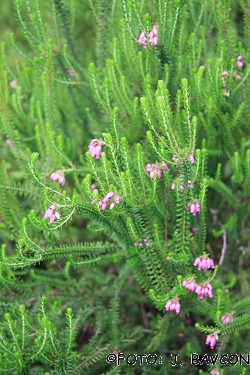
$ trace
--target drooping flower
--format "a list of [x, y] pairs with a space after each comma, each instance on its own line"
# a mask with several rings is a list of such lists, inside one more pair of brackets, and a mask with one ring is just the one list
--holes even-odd
[[168, 168], [167, 164], [163, 163], [159, 163], [155, 164], [147, 164], [145, 168], [145, 169], [149, 174], [151, 181], [153, 178], [155, 173], [156, 174], [157, 174], [158, 179], [160, 179], [162, 175], [162, 170], [168, 170]]
[[182, 285], [189, 291], [195, 292], [196, 289], [198, 285], [195, 281], [193, 277], [191, 278], [190, 278], [186, 280], [183, 281]]
[[97, 186], [95, 183], [93, 184], [91, 184], [91, 190], [95, 190]]
[[205, 270], [209, 268], [214, 268], [214, 261], [206, 255], [202, 255], [204, 256], [197, 257], [195, 260], [193, 265], [196, 266], [198, 265], [198, 270], [204, 269]]
[[202, 299], [207, 295], [211, 298], [213, 297], [212, 292], [212, 286], [208, 283], [202, 283], [204, 284], [200, 284], [196, 287], [195, 292], [200, 298], [201, 299]]
[[198, 201], [196, 200], [192, 202], [187, 205], [189, 208], [190, 212], [190, 214], [191, 212], [194, 217], [197, 213], [198, 212], [200, 211], [200, 205]]
[[60, 215], [58, 211], [55, 211], [55, 205], [51, 205], [46, 211], [44, 215], [44, 219], [45, 218], [49, 219], [49, 223], [52, 224], [56, 219], [60, 219]]
[[212, 333], [214, 334], [207, 335], [206, 340], [206, 342], [204, 342], [208, 345], [210, 345], [210, 348], [212, 349], [215, 347], [216, 343], [217, 339], [218, 341], [218, 337], [217, 333]]
[[50, 177], [50, 179], [54, 181], [58, 181], [63, 187], [64, 185], [66, 180], [65, 180], [64, 176], [64, 172], [62, 170], [58, 170], [58, 171], [52, 173]]
[[180, 310], [180, 304], [178, 298], [175, 297], [175, 298], [170, 299], [167, 303], [165, 307], [167, 311], [176, 311], [177, 314], [179, 314]]
[[221, 321], [224, 323], [229, 323], [229, 322], [234, 320], [232, 314], [227, 314], [223, 316], [222, 315]]
[[93, 157], [97, 159], [100, 159], [101, 151], [101, 146], [103, 143], [103, 142], [99, 140], [93, 139], [89, 144], [88, 148], [91, 155]]

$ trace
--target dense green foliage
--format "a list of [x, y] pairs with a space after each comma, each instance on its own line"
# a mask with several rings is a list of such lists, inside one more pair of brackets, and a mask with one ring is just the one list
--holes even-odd
[[[216, 366], [221, 374], [247, 374], [246, 362], [224, 366], [219, 362], [211, 364], [205, 355], [242, 354], [247, 362], [250, 316], [249, 238], [250, 180], [250, 4], [248, 0], [172, 0], [132, 1], [124, 0], [13, 0], [13, 4], [5, 2], [1, 11], [0, 96], [0, 280], [1, 288], [0, 311], [0, 374], [66, 375], [95, 374], [209, 374]], [[133, 364], [132, 358], [117, 365], [118, 358], [133, 353], [153, 355]], [[191, 364], [192, 353], [198, 353], [205, 361]], [[196, 287], [191, 292], [185, 286], [185, 282], [195, 279]], [[208, 338], [217, 341], [216, 345], [204, 345]], [[223, 323], [223, 317], [228, 314], [230, 322]]]

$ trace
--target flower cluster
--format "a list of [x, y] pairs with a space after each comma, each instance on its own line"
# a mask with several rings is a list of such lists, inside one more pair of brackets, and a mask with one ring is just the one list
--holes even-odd
[[198, 201], [196, 200], [192, 202], [187, 205], [189, 208], [190, 212], [190, 214], [191, 212], [194, 217], [197, 213], [198, 212], [200, 211], [200, 205]]
[[62, 170], [58, 170], [58, 171], [52, 173], [50, 177], [50, 179], [54, 181], [58, 181], [63, 187], [65, 183], [64, 172]]
[[95, 159], [100, 159], [101, 151], [101, 146], [103, 143], [103, 142], [99, 140], [94, 139], [92, 140], [91, 141], [88, 146], [89, 151], [92, 157], [97, 158]]
[[216, 333], [212, 333], [214, 334], [211, 334], [206, 337], [206, 342], [204, 342], [208, 345], [210, 345], [210, 348], [213, 349], [215, 347], [216, 343], [217, 339], [218, 341], [218, 335]]
[[[99, 201], [99, 205], [102, 210], [105, 210], [107, 206], [107, 204], [113, 197], [113, 201], [110, 205], [110, 209], [113, 209], [117, 203], [118, 204], [120, 201], [120, 196], [116, 195], [114, 192], [110, 192], [106, 194], [106, 195], [103, 199]], [[92, 201], [91, 204], [94, 204], [94, 201]]]
[[232, 314], [227, 314], [223, 316], [222, 315], [221, 321], [224, 323], [229, 323], [229, 322], [234, 320]]
[[178, 298], [175, 297], [168, 301], [165, 307], [167, 311], [176, 311], [177, 314], [179, 314], [180, 310], [180, 304]]
[[197, 284], [193, 277], [183, 281], [182, 285], [189, 291], [197, 293], [201, 300], [202, 299], [207, 295], [210, 297], [212, 297], [212, 287], [209, 283]]
[[[148, 35], [148, 41], [150, 45], [152, 45], [156, 46], [158, 43], [158, 31], [156, 27], [156, 25], [154, 25], [151, 31]], [[147, 48], [147, 35], [145, 30], [143, 31], [142, 31], [139, 37], [138, 42], [139, 44], [143, 45], [144, 48]]]
[[46, 211], [44, 215], [44, 219], [45, 218], [49, 219], [49, 223], [52, 224], [56, 219], [60, 219], [60, 217], [59, 212], [55, 211], [55, 207], [56, 209], [55, 205], [51, 205]]
[[197, 257], [194, 262], [194, 266], [197, 266], [198, 264], [198, 270], [204, 269], [205, 270], [209, 268], [214, 268], [214, 261], [206, 255], [202, 255], [204, 256]]
[[140, 247], [144, 244], [142, 243], [145, 242], [144, 243], [146, 246], [150, 246], [150, 244], [148, 242], [148, 238], [146, 238], [143, 240], [144, 241], [142, 242], [136, 241], [134, 244], [134, 246], [138, 246]]
[[155, 164], [147, 164], [145, 168], [145, 169], [149, 174], [151, 181], [153, 178], [155, 173], [156, 174], [157, 174], [158, 179], [160, 179], [162, 175], [162, 169], [168, 170], [168, 168], [167, 164], [163, 163], [159, 163]]
[[205, 283], [198, 285], [195, 291], [200, 298], [201, 299], [202, 299], [207, 295], [212, 298], [213, 297], [212, 292], [212, 286], [208, 283]]
[[189, 291], [195, 292], [198, 285], [195, 281], [194, 278], [190, 278], [188, 279], [183, 281], [182, 285]]

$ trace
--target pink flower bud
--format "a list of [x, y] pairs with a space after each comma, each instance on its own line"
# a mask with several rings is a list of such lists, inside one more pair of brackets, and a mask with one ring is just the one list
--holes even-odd
[[104, 210], [105, 210], [107, 206], [106, 202], [103, 202], [101, 206], [101, 209]]
[[225, 325], [225, 323], [229, 323], [229, 322], [234, 320], [232, 314], [225, 314], [227, 315], [222, 316], [221, 320]]
[[218, 337], [216, 333], [212, 333], [214, 334], [207, 335], [206, 340], [205, 344], [206, 342], [206, 344], [211, 346], [210, 347], [212, 350], [216, 344], [216, 342], [218, 339]]
[[243, 62], [238, 60], [236, 63], [236, 64], [239, 69], [243, 67], [244, 65], [244, 63]]
[[108, 194], [107, 192], [106, 198], [109, 199], [114, 196], [115, 193], [113, 192], [109, 192]]
[[159, 180], [160, 178], [161, 180], [162, 172], [161, 170], [157, 170], [157, 174]]
[[195, 161], [194, 156], [191, 154], [189, 154], [188, 157], [192, 165], [193, 163], [194, 165]]
[[146, 30], [142, 31], [139, 37], [138, 42], [139, 44], [144, 45], [147, 49], [146, 44], [146, 31], [144, 31]]
[[91, 155], [93, 157], [97, 159], [100, 159], [101, 151], [101, 146], [103, 142], [98, 140], [93, 139], [89, 144], [88, 148]]
[[46, 211], [44, 215], [44, 218], [50, 218], [51, 216], [52, 215], [53, 215], [55, 207], [55, 205], [51, 205]]

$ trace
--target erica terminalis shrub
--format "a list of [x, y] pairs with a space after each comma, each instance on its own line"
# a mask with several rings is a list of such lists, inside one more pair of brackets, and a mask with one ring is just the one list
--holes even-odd
[[[11, 35], [12, 49], [2, 43], [0, 78], [0, 129], [1, 134], [0, 197], [1, 234], [0, 279], [2, 289], [0, 329], [0, 374], [117, 374], [154, 373], [246, 374], [248, 328], [250, 320], [248, 290], [250, 153], [249, 146], [249, 5], [247, 1], [172, 1], [158, 0], [150, 2], [89, 0], [84, 2], [55, 0], [48, 2], [14, 0], [14, 14], [24, 38]], [[118, 365], [119, 355], [126, 357], [131, 353], [156, 355], [154, 366], [145, 361], [131, 365], [123, 359]], [[223, 353], [245, 355], [245, 362], [223, 363], [219, 359]], [[192, 362], [190, 357], [196, 353], [200, 359]]]

